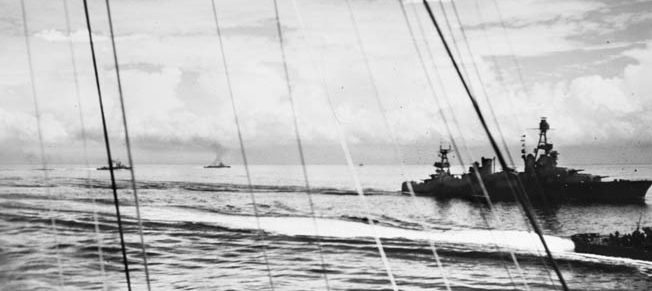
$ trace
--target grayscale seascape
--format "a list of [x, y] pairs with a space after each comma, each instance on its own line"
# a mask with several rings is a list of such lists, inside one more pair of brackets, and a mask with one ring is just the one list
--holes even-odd
[[327, 290], [652, 290], [652, 5], [651, 1], [561, 0], [0, 0], [0, 290]]
[[[250, 290], [267, 288], [268, 281], [261, 251], [261, 244], [267, 245], [270, 268], [277, 288], [285, 290], [320, 290], [324, 288], [317, 243], [321, 243], [330, 285], [334, 289], [378, 290], [388, 288], [386, 274], [360, 209], [360, 204], [344, 166], [309, 166], [320, 234], [315, 234], [299, 166], [251, 166], [256, 196], [264, 236], [258, 236], [242, 166], [210, 171], [194, 165], [143, 165], [136, 169], [149, 266], [154, 289]], [[362, 166], [360, 174], [378, 231], [399, 286], [407, 290], [443, 289], [444, 285], [427, 241], [434, 241], [445, 270], [454, 290], [510, 290], [514, 281], [520, 286], [523, 279], [506, 255], [508, 250], [514, 250], [529, 286], [536, 290], [557, 290], [535, 237], [527, 232], [516, 203], [496, 203], [499, 222], [491, 221], [492, 229], [488, 229], [481, 215], [482, 208], [465, 201], [440, 201], [427, 197], [418, 197], [419, 208], [415, 209], [409, 197], [396, 192], [396, 184], [401, 181], [397, 166]], [[122, 290], [124, 281], [108, 173], [75, 165], [61, 165], [49, 171], [51, 196], [46, 195], [41, 171], [29, 166], [2, 168], [2, 279], [8, 289], [30, 290], [39, 287], [49, 288], [58, 285], [56, 253], [50, 218], [55, 217], [65, 285], [72, 289], [99, 289], [104, 284]], [[574, 253], [568, 236], [578, 232], [608, 232], [632, 228], [631, 222], [642, 216], [643, 225], [652, 223], [652, 210], [646, 205], [607, 205], [571, 204], [536, 212], [559, 264], [571, 287], [584, 290], [625, 289], [645, 290], [652, 285], [652, 266], [636, 260]], [[143, 290], [144, 282], [132, 197], [128, 190], [128, 172], [118, 172], [123, 215], [134, 284]], [[614, 166], [586, 165], [586, 169], [600, 174], [629, 173], [620, 179], [652, 176], [652, 167], [637, 165]], [[97, 211], [106, 274], [101, 277], [92, 211]], [[407, 176], [417, 176], [428, 170], [427, 166], [406, 167]], [[423, 231], [422, 220], [428, 229]]]

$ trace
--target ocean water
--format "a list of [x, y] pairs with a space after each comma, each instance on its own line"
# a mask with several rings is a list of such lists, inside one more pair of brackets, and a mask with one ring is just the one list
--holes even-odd
[[[392, 290], [373, 237], [380, 237], [398, 287], [402, 290], [445, 290], [445, 277], [453, 290], [559, 290], [559, 282], [545, 261], [538, 239], [530, 232], [516, 204], [511, 202], [495, 203], [495, 212], [490, 213], [485, 205], [456, 200], [438, 200], [426, 197], [411, 198], [398, 192], [402, 180], [425, 178], [432, 169], [427, 166], [368, 165], [356, 168], [367, 196], [368, 213], [356, 193], [349, 169], [342, 165], [312, 165], [308, 167], [315, 218], [311, 214], [300, 166], [251, 165], [256, 203], [260, 216], [256, 220], [243, 166], [236, 165], [228, 169], [205, 169], [198, 165], [136, 165], [135, 169], [151, 283], [154, 290], [269, 290], [268, 268], [276, 290], [326, 290], [326, 284], [333, 290]], [[126, 290], [126, 284], [108, 172], [79, 165], [51, 165], [47, 172], [34, 165], [5, 165], [0, 168], [0, 290], [95, 290], [99, 289]], [[638, 204], [570, 204], [536, 208], [536, 214], [545, 232], [548, 243], [571, 289], [582, 290], [652, 290], [652, 263], [635, 260], [574, 253], [569, 236], [579, 232], [632, 231], [639, 219], [643, 225], [652, 225], [652, 210], [648, 202]], [[117, 175], [133, 290], [145, 290], [146, 284], [128, 171], [118, 171]], [[639, 179], [652, 178], [652, 165], [579, 165], [588, 172], [618, 178]], [[431, 244], [436, 248], [442, 268], [438, 267]], [[365, 223], [367, 214], [375, 221], [375, 227]], [[510, 258], [510, 251], [517, 258], [520, 270]]]

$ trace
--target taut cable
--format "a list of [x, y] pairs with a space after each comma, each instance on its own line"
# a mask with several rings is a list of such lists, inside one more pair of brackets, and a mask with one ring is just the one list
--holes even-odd
[[120, 241], [127, 286], [129, 291], [131, 291], [131, 284], [129, 266], [124, 238], [124, 234], [123, 229], [120, 211], [119, 199], [118, 197], [111, 152], [110, 143], [104, 110], [103, 101], [96, 58], [88, 8], [87, 0], [83, 0], [85, 16], [88, 34], [93, 66], [95, 80], [101, 116], [104, 140], [107, 157], [108, 165], [110, 173], [110, 177], [115, 208]]
[[[448, 55], [467, 94], [477, 116], [481, 123], [493, 149], [500, 163], [506, 174], [506, 179], [512, 189], [512, 173], [510, 173], [505, 159], [492, 134], [488, 127], [483, 115], [476, 100], [471, 92], [449, 47], [436, 20], [427, 0], [422, 1], [432, 21]], [[517, 184], [515, 189], [518, 202], [523, 206], [525, 213], [533, 228], [539, 237], [542, 244], [546, 252], [548, 258], [564, 290], [569, 290], [561, 272], [549, 249], [544, 237], [541, 229], [534, 215], [527, 195], [524, 191], [523, 186], [518, 182], [518, 177], [515, 177]]]
[[[67, 0], [63, 0], [63, 5], [66, 23], [66, 30], [68, 35], [69, 53], [70, 51], [72, 71], [75, 88], [75, 93], [77, 101], [79, 117], [81, 129], [81, 133], [83, 144], [83, 154], [85, 166], [88, 170], [90, 166], [88, 159], [88, 152], [86, 128], [81, 99], [76, 61], [75, 58], [70, 21], [69, 9]], [[87, 192], [91, 198], [93, 206], [93, 221], [97, 244], [97, 251], [103, 290], [107, 290], [106, 281], [104, 261], [102, 250], [102, 238], [101, 238], [97, 212], [97, 204], [95, 198], [91, 192], [90, 181], [90, 171], [87, 170], [86, 180]]]
[[[440, 99], [436, 92], [434, 85], [432, 81], [423, 56], [420, 49], [412, 26], [409, 21], [405, 7], [405, 5], [402, 0], [398, 0], [401, 10], [404, 19], [414, 46], [415, 51], [427, 82], [428, 88], [439, 109], [438, 111], [447, 131], [450, 140], [462, 168], [465, 169], [465, 163], [451, 129], [447, 118], [443, 112]], [[494, 212], [493, 204], [487, 193], [484, 183], [481, 177], [477, 177], [480, 183], [480, 189], [484, 195], [486, 200], [490, 206], [490, 210], [496, 219], [496, 215]], [[510, 251], [515, 266], [520, 270], [520, 266], [517, 261], [514, 253]], [[512, 284], [515, 285], [511, 274], [507, 266], [503, 263]], [[416, 19], [418, 28], [423, 36], [423, 29], [418, 18]], [[436, 74], [438, 82], [444, 93], [443, 83], [440, 79], [438, 74]], [[427, 40], [424, 38], [428, 55], [432, 59], [430, 54], [429, 47]], [[483, 219], [489, 228], [490, 227], [489, 223], [482, 211], [481, 213]], [[465, 141], [462, 140], [467, 151], [468, 153], [468, 148]], [[498, 245], [494, 243], [494, 247], [498, 250]], [[435, 74], [437, 69], [434, 65]], [[494, 239], [493, 234], [491, 234], [492, 240]], [[457, 126], [457, 120], [455, 119], [456, 124]]]
[[146, 278], [147, 289], [151, 291], [151, 286], [147, 259], [146, 246], [144, 240], [142, 221], [140, 212], [139, 201], [137, 190], [134, 170], [135, 166], [133, 162], [130, 139], [129, 136], [127, 119], [120, 75], [118, 58], [111, 14], [110, 1], [106, 0], [107, 13], [110, 32], [110, 36], [113, 54], [114, 65], [115, 67], [116, 77], [123, 123], [125, 140], [127, 151], [132, 191], [133, 191], [137, 222], [138, 227], [138, 231], [143, 259], [144, 271]]
[[287, 92], [293, 119], [293, 126], [299, 154], [307, 197], [309, 203], [310, 211], [317, 238], [317, 243], [320, 259], [320, 263], [325, 284], [327, 290], [330, 290], [323, 253], [323, 249], [319, 235], [319, 230], [316, 218], [314, 203], [312, 197], [305, 159], [302, 141], [300, 134], [292, 87], [289, 75], [289, 73], [282, 29], [279, 15], [278, 2], [277, 0], [273, 0], [275, 15], [276, 25], [279, 41], [279, 45], [282, 57], [283, 69]]
[[[42, 125], [39, 102], [36, 90], [35, 80], [31, 50], [31, 45], [29, 39], [29, 29], [28, 29], [26, 12], [24, 0], [21, 0], [21, 7], [24, 37], [27, 55], [29, 71], [31, 90], [37, 127], [38, 136], [40, 149], [41, 163], [43, 174], [43, 179], [46, 195], [48, 199], [54, 199], [50, 190], [48, 169], [47, 166], [47, 158], [45, 154], [44, 144], [42, 130]], [[55, 253], [58, 271], [58, 283], [60, 288], [63, 290], [64, 286], [63, 269], [61, 259], [59, 244], [58, 233], [56, 225], [56, 219], [54, 216], [53, 204], [50, 204], [48, 214], [50, 217], [51, 226], [54, 238], [55, 249]]]
[[255, 217], [258, 241], [262, 242], [262, 252], [269, 282], [270, 290], [275, 290], [273, 279], [267, 253], [267, 247], [263, 240], [264, 240], [264, 233], [261, 228], [260, 220], [251, 177], [247, 156], [238, 115], [238, 111], [235, 104], [235, 99], [232, 87], [228, 64], [226, 61], [226, 54], [224, 48], [221, 29], [218, 18], [214, 0], [211, 0], [212, 10], [217, 33], [222, 61], [225, 72], [225, 76], [232, 109], [234, 116], [234, 122], [236, 126], [239, 144], [247, 179], [247, 185]]

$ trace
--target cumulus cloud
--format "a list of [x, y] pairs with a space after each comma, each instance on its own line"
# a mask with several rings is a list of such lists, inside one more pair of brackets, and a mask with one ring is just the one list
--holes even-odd
[[[389, 1], [353, 3], [379, 97], [377, 101], [346, 10], [335, 3], [300, 2], [307, 24], [306, 39], [301, 38], [292, 8], [280, 6], [300, 135], [309, 146], [337, 145], [337, 134], [325, 95], [329, 93], [334, 104], [336, 117], [343, 125], [349, 141], [357, 145], [391, 143], [389, 132], [394, 131], [400, 144], [436, 144], [447, 137], [446, 127], [438, 115], [443, 111], [451, 122], [454, 113], [461, 131], [453, 134], [465, 136], [472, 146], [486, 143], [475, 116], [431, 26], [421, 10], [410, 10], [409, 17], [413, 24], [418, 20], [427, 29], [425, 37], [416, 33], [423, 53], [427, 48], [434, 56], [434, 60], [425, 59], [431, 75], [440, 74], [442, 85], [435, 81], [439, 104], [429, 91], [396, 2]], [[458, 1], [479, 70], [496, 114], [508, 140], [517, 140], [525, 128], [536, 127], [538, 116], [549, 116], [555, 140], [567, 144], [579, 144], [595, 140], [607, 143], [624, 140], [634, 140], [652, 143], [652, 133], [649, 128], [652, 85], [646, 79], [652, 72], [652, 42], [632, 49], [625, 45], [619, 50], [605, 52], [607, 59], [626, 58], [630, 61], [615, 75], [606, 75], [589, 68], [591, 64], [574, 64], [586, 70], [566, 79], [557, 75], [528, 82], [524, 91], [514, 69], [492, 63], [491, 57], [517, 53], [522, 60], [535, 57], [550, 61], [560, 52], [580, 51], [587, 46], [575, 35], [595, 31], [585, 29], [595, 23], [587, 15], [608, 9], [608, 4], [589, 1], [565, 1], [552, 3], [532, 0], [500, 2], [511, 47], [493, 9], [475, 11], [472, 1]], [[117, 2], [115, 6], [117, 41], [130, 134], [135, 145], [146, 151], [196, 149], [212, 153], [220, 147], [236, 149], [239, 145], [218, 44], [210, 13], [200, 4], [179, 5], [172, 1], [159, 3], [145, 1], [128, 4]], [[278, 44], [274, 29], [268, 29], [273, 11], [270, 7], [246, 5], [238, 2], [220, 2], [219, 10], [225, 30], [225, 47], [237, 112], [246, 145], [254, 148], [295, 144], [294, 124], [283, 76]], [[41, 103], [44, 137], [49, 144], [79, 143], [82, 130], [77, 109], [81, 106], [88, 136], [95, 143], [103, 142], [85, 29], [79, 19], [73, 19], [73, 34], [67, 35], [60, 22], [46, 22], [48, 13], [35, 14], [44, 16], [32, 26], [37, 93]], [[7, 61], [0, 87], [7, 102], [0, 105], [0, 140], [17, 148], [35, 141], [35, 123], [21, 37], [3, 37], [8, 43], [0, 58]], [[95, 12], [98, 62], [111, 138], [121, 141], [123, 133], [111, 50], [101, 9]], [[68, 47], [70, 38], [73, 42], [78, 69], [81, 103], [76, 98]], [[488, 114], [488, 106], [478, 86], [479, 81], [472, 72], [471, 80], [484, 110]], [[309, 49], [323, 68], [323, 76], [316, 72]], [[464, 52], [464, 65], [471, 65], [470, 57]], [[626, 29], [627, 25], [611, 25], [613, 29]], [[425, 47], [423, 37], [430, 41], [431, 47]], [[326, 80], [327, 88], [322, 88], [321, 79]], [[149, 11], [143, 16], [133, 11]], [[391, 129], [386, 128], [383, 113]], [[131, 9], [137, 6], [152, 9]], [[591, 45], [596, 51], [603, 48]]]
[[[649, 57], [652, 52], [652, 47], [648, 45], [645, 49], [637, 49], [624, 53], [636, 59], [636, 64], [626, 66], [618, 77], [605, 77], [598, 75], [590, 75], [564, 80], [535, 82], [527, 94], [511, 88], [512, 92], [502, 95], [499, 88], [493, 88], [493, 106], [497, 109], [499, 119], [504, 121], [503, 126], [515, 136], [522, 124], [515, 126], [509, 120], [529, 120], [534, 127], [537, 116], [546, 116], [550, 118], [550, 123], [558, 129], [552, 134], [560, 143], [571, 144], [581, 144], [590, 143], [597, 139], [601, 142], [611, 143], [624, 142], [639, 142], [648, 143], [652, 142], [652, 136], [647, 126], [641, 126], [649, 121], [648, 113], [652, 104], [649, 97], [652, 93], [652, 89], [642, 73], [652, 68]], [[515, 115], [514, 119], [509, 117]]]

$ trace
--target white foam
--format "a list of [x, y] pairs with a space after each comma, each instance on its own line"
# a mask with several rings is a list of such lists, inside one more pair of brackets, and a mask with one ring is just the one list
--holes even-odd
[[[431, 241], [438, 243], [473, 245], [491, 245], [495, 244], [501, 247], [535, 254], [541, 252], [541, 246], [537, 236], [533, 233], [521, 231], [497, 230], [463, 230], [427, 231], [403, 229], [394, 227], [380, 226], [373, 227], [365, 223], [331, 219], [317, 218], [317, 224], [319, 231], [319, 236], [342, 238], [371, 237], [375, 235], [387, 239], [401, 239]], [[211, 224], [233, 229], [242, 229], [257, 230], [255, 216], [230, 215], [190, 210], [179, 208], [172, 208], [140, 207], [144, 219], [175, 222], [197, 222]], [[259, 217], [261, 229], [267, 232], [293, 236], [303, 235], [308, 236], [315, 236], [316, 234], [312, 218], [306, 217], [263, 217]], [[575, 249], [573, 242], [568, 239], [554, 236], [544, 236], [552, 252], [571, 252]]]

